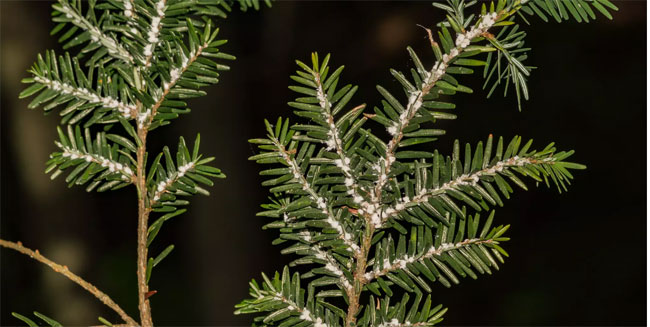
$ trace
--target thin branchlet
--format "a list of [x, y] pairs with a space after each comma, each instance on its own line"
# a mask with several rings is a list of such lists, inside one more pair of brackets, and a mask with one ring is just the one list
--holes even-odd
[[58, 264], [47, 258], [40, 253], [39, 250], [33, 250], [24, 246], [21, 242], [13, 242], [1, 239], [0, 240], [0, 246], [11, 249], [26, 255], [46, 265], [59, 274], [69, 279], [79, 285], [98, 299], [107, 306], [116, 312], [128, 326], [136, 326], [139, 324], [132, 318], [107, 295], [91, 284], [69, 270], [67, 266]]

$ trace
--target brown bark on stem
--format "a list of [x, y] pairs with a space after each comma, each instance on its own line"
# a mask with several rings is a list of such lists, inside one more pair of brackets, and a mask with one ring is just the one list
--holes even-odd
[[147, 127], [138, 129], [138, 136], [141, 141], [141, 145], [138, 149], [137, 154], [137, 178], [138, 200], [137, 260], [138, 297], [139, 299], [138, 306], [140, 313], [141, 326], [145, 327], [149, 327], [153, 326], [150, 303], [146, 296], [149, 291], [146, 276], [148, 253], [147, 241], [148, 235], [148, 220], [150, 209], [146, 204], [147, 196], [145, 162]]
[[346, 327], [356, 326], [356, 317], [360, 308], [359, 303], [360, 297], [364, 286], [368, 282], [365, 277], [365, 273], [367, 268], [367, 260], [375, 227], [370, 222], [370, 217], [365, 217], [366, 219], [368, 228], [366, 230], [362, 241], [361, 248], [355, 259], [356, 263], [356, 268], [353, 276], [354, 278], [353, 288], [348, 292], [349, 304], [345, 324]]

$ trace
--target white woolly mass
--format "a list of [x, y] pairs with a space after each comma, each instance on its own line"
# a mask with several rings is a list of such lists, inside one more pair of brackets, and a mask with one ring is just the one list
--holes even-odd
[[397, 125], [393, 125], [389, 127], [388, 126], [387, 130], [390, 135], [393, 136], [397, 135], [398, 127]]
[[99, 42], [107, 49], [108, 53], [114, 56], [130, 63], [134, 60], [130, 53], [112, 38], [103, 34], [100, 29], [92, 24], [67, 3], [60, 3], [59, 10], [64, 14], [66, 18], [70, 19], [72, 23], [88, 31], [90, 38], [93, 42]]
[[[181, 52], [182, 58], [181, 66], [172, 68], [170, 72], [170, 80], [167, 82], [163, 82], [163, 94], [160, 94], [156, 100], [156, 104], [160, 102], [165, 94], [175, 85], [182, 76], [183, 72], [188, 69], [191, 64], [190, 57], [193, 58], [197, 55], [193, 50], [187, 57], [183, 52]], [[144, 112], [138, 113], [137, 119], [139, 127], [141, 128], [145, 127], [146, 124], [150, 122], [152, 112], [151, 108]], [[199, 55], [203, 49], [207, 47], [207, 43], [198, 48]]]
[[[181, 70], [177, 68], [170, 70], [170, 81], [173, 82], [177, 81], [180, 78], [181, 74]], [[185, 62], [184, 64], [186, 64]]]
[[169, 187], [176, 181], [185, 175], [187, 171], [191, 170], [195, 166], [195, 162], [191, 162], [179, 167], [176, 173], [171, 175], [166, 179], [158, 183], [154, 196], [153, 200], [158, 201], [162, 195], [166, 190]]
[[[443, 54], [442, 58], [434, 64], [431, 72], [426, 72], [426, 78], [422, 83], [420, 90], [413, 92], [409, 95], [408, 103], [405, 110], [401, 114], [398, 122], [394, 125], [387, 128], [388, 133], [394, 138], [388, 144], [388, 149], [394, 149], [397, 145], [397, 137], [408, 124], [422, 106], [423, 100], [422, 90], [427, 88], [441, 78], [445, 73], [450, 61], [460, 54], [460, 52], [470, 45], [472, 39], [482, 34], [495, 24], [497, 14], [493, 12], [485, 15], [481, 16], [479, 25], [473, 27], [468, 31], [464, 33], [458, 33], [456, 41], [456, 48], [451, 49], [449, 54]], [[382, 178], [379, 183], [382, 188], [386, 179]]]
[[124, 15], [130, 18], [131, 18], [134, 16], [133, 11], [133, 7], [131, 1], [132, 0], [125, 0], [124, 3]]
[[304, 230], [300, 232], [300, 235], [302, 239], [309, 243], [310, 241], [311, 243], [311, 236], [309, 232], [310, 231]]
[[[448, 190], [453, 189], [458, 186], [462, 185], [475, 186], [480, 180], [480, 176], [493, 175], [502, 171], [510, 166], [522, 166], [531, 163], [531, 158], [521, 158], [517, 155], [507, 160], [498, 162], [494, 165], [485, 169], [477, 171], [471, 174], [464, 174], [438, 187], [430, 189], [423, 188], [418, 190], [418, 194], [411, 199], [407, 196], [400, 199], [391, 207], [384, 209], [380, 215], [381, 221], [374, 227], [379, 228], [383, 226], [387, 219], [398, 214], [409, 206], [427, 201], [432, 197], [443, 193]], [[547, 158], [542, 161], [552, 161], [552, 158]]]
[[148, 121], [151, 114], [151, 109], [147, 109], [145, 112], [141, 113], [138, 114], [137, 119], [138, 126], [141, 128], [145, 127], [144, 126]]
[[319, 85], [319, 87], [317, 87], [317, 98], [319, 101], [320, 106], [324, 109], [325, 109], [326, 107], [328, 112], [330, 107], [331, 109], [331, 104], [324, 93], [323, 87]]
[[257, 292], [256, 295], [258, 299], [262, 299], [271, 294], [274, 300], [283, 302], [287, 305], [286, 309], [299, 312], [300, 314], [299, 318], [304, 321], [314, 322], [314, 326], [325, 327], [330, 327], [323, 322], [321, 318], [315, 318], [312, 314], [310, 310], [306, 307], [302, 308], [292, 301], [286, 298], [280, 293], [276, 291], [271, 293], [272, 292], [261, 291], [263, 292]]
[[481, 16], [480, 21], [478, 26], [474, 26], [467, 32], [458, 34], [455, 42], [457, 47], [463, 49], [469, 46], [471, 40], [479, 36], [487, 31], [491, 27], [495, 24], [497, 16], [498, 15], [494, 12]]
[[438, 255], [451, 250], [458, 249], [469, 244], [486, 242], [474, 237], [473, 239], [467, 239], [461, 242], [453, 243], [443, 243], [438, 247], [433, 246], [428, 250], [422, 254], [410, 256], [408, 255], [404, 255], [391, 261], [387, 258], [384, 259], [383, 266], [375, 265], [373, 271], [365, 273], [364, 276], [367, 280], [371, 280], [377, 277], [384, 275], [389, 272], [399, 269], [404, 269], [407, 265], [423, 259]]
[[78, 159], [83, 159], [88, 162], [93, 162], [98, 164], [103, 167], [108, 168], [109, 171], [113, 173], [118, 172], [122, 175], [122, 180], [129, 181], [133, 175], [133, 171], [127, 164], [123, 164], [101, 156], [92, 154], [86, 154], [76, 150], [65, 147], [59, 144], [59, 146], [63, 149], [62, 156], [73, 160]]
[[324, 324], [322, 320], [319, 316], [314, 323], [314, 327], [328, 327], [325, 323]]
[[317, 207], [324, 210], [328, 209], [327, 208], [327, 205], [324, 199], [325, 198], [319, 197], [316, 199]]
[[335, 149], [336, 148], [336, 144], [334, 140], [333, 139], [329, 139], [325, 141], [327, 142], [326, 143], [327, 147], [326, 146], [327, 151], [330, 151]]
[[357, 190], [359, 187], [356, 182], [355, 178], [352, 174], [351, 162], [350, 158], [345, 155], [342, 145], [343, 143], [339, 135], [339, 131], [334, 122], [334, 117], [330, 114], [331, 104], [325, 94], [321, 83], [319, 79], [316, 77], [314, 81], [317, 85], [317, 96], [322, 112], [323, 117], [328, 123], [328, 138], [325, 142], [327, 151], [335, 150], [341, 159], [334, 160], [334, 164], [343, 171], [345, 178], [344, 183], [347, 189], [348, 194], [352, 195], [356, 198], [360, 197]]
[[148, 32], [147, 33], [147, 43], [144, 47], [144, 51], [143, 53], [145, 57], [143, 61], [148, 68], [151, 64], [150, 59], [156, 46], [157, 46], [159, 42], [159, 38], [161, 27], [161, 22], [165, 15], [165, 8], [166, 0], [161, 0], [156, 3], [156, 12], [157, 16], [152, 16], [151, 24]]
[[311, 313], [308, 309], [304, 308], [300, 316], [300, 319], [307, 321], [312, 321]]
[[[345, 289], [350, 289], [353, 287], [345, 276], [343, 272], [339, 267], [339, 264], [334, 257], [331, 256], [328, 252], [323, 250], [316, 244], [310, 244], [311, 250], [314, 251], [314, 256], [318, 259], [326, 261], [325, 269], [336, 275], [339, 278], [342, 285]], [[300, 236], [305, 242], [311, 243], [311, 237], [308, 231], [301, 231]]]
[[400, 323], [397, 319], [393, 318], [392, 320], [388, 322], [384, 322], [378, 325], [377, 327], [408, 327], [420, 325], [421, 324], [417, 324], [413, 325], [410, 321], [405, 321], [404, 323]]
[[[182, 76], [183, 72], [188, 69], [191, 63], [189, 58], [193, 58], [195, 56], [195, 52], [191, 51], [188, 58], [183, 52], [181, 52], [182, 58], [181, 66], [172, 68], [169, 73], [170, 77], [168, 82], [163, 83], [163, 87], [165, 92], [169, 91], [169, 89], [175, 85]], [[208, 45], [204, 45], [199, 48], [199, 52], [203, 50]]]
[[[280, 151], [281, 156], [288, 165], [295, 179], [302, 185], [302, 189], [308, 192], [311, 199], [315, 202], [317, 207], [327, 216], [326, 222], [337, 231], [346, 245], [355, 252], [359, 251], [359, 247], [352, 239], [352, 235], [345, 231], [341, 225], [332, 215], [329, 211], [327, 201], [325, 198], [321, 197], [313, 190], [311, 186], [304, 177], [297, 164], [285, 151]], [[342, 163], [346, 161], [341, 161]]]
[[127, 104], [111, 97], [103, 97], [99, 96], [87, 89], [73, 86], [69, 84], [37, 76], [33, 79], [39, 83], [44, 85], [49, 88], [60, 93], [73, 96], [90, 102], [100, 104], [104, 107], [116, 110], [122, 114], [126, 118], [133, 118], [133, 113], [136, 109], [136, 105]]

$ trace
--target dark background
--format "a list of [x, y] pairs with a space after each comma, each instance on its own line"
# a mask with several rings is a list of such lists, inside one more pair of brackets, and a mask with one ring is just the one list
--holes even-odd
[[[574, 160], [588, 165], [588, 170], [575, 173], [575, 184], [566, 195], [544, 188], [516, 192], [497, 216], [500, 223], [513, 223], [506, 248], [512, 255], [495, 275], [466, 280], [448, 290], [437, 283], [433, 299], [451, 308], [444, 319], [447, 325], [645, 325], [646, 298], [645, 139], [646, 125], [646, 3], [642, 1], [614, 1], [620, 8], [611, 22], [601, 17], [591, 24], [532, 22], [527, 41], [533, 48], [528, 64], [540, 67], [530, 78], [531, 100], [518, 113], [514, 97], [485, 99], [479, 76], [463, 80], [477, 92], [456, 97], [458, 120], [442, 123], [449, 134], [434, 145], [447, 152], [455, 138], [474, 143], [492, 133], [509, 137], [517, 134], [535, 139], [538, 148], [554, 140], [561, 149], [576, 149]], [[190, 138], [201, 131], [203, 153], [217, 156], [216, 165], [225, 171], [229, 179], [217, 182], [210, 197], [193, 197], [189, 212], [167, 224], [152, 247], [153, 254], [173, 242], [177, 248], [154, 272], [150, 287], [159, 291], [152, 299], [154, 321], [159, 325], [247, 325], [251, 317], [233, 317], [233, 305], [246, 297], [249, 279], [281, 268], [289, 260], [270, 244], [276, 233], [260, 230], [266, 219], [254, 216], [260, 203], [264, 202], [268, 192], [260, 185], [259, 166], [246, 160], [254, 152], [245, 140], [265, 135], [262, 119], [289, 115], [287, 103], [294, 96], [287, 88], [295, 59], [308, 60], [310, 51], [332, 52], [332, 65], [346, 64], [343, 80], [361, 86], [352, 104], [368, 103], [370, 108], [381, 101], [374, 85], [381, 84], [397, 91], [399, 87], [387, 70], [392, 67], [403, 70], [412, 66], [405, 49], [410, 44], [429, 62], [433, 56], [420, 24], [430, 27], [443, 17], [427, 2], [305, 2], [277, 1], [272, 9], [243, 13], [236, 10], [220, 24], [223, 36], [231, 42], [222, 48], [238, 57], [219, 84], [207, 90], [208, 95], [190, 102], [194, 112], [151, 134], [150, 152], [158, 151], [164, 143], [175, 147], [179, 134]], [[52, 182], [43, 172], [44, 164], [54, 147], [56, 115], [44, 116], [41, 110], [26, 110], [27, 101], [17, 99], [23, 77], [39, 51], [58, 47], [55, 37], [50, 37], [50, 1], [1, 1], [1, 127], [2, 131], [1, 236], [38, 249], [101, 288], [133, 316], [137, 316], [136, 273], [136, 196], [133, 188], [107, 193], [85, 193], [81, 187], [67, 189], [62, 177]], [[10, 316], [11, 310], [26, 314], [36, 309], [68, 325], [97, 324], [98, 314], [116, 322], [118, 317], [79, 287], [24, 255], [1, 249], [0, 325], [13, 325], [19, 322]]]

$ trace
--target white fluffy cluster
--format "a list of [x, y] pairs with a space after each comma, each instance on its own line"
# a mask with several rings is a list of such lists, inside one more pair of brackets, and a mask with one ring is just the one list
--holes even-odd
[[406, 109], [400, 114], [399, 121], [392, 125], [387, 128], [389, 134], [394, 137], [398, 135], [403, 129], [403, 128], [407, 126], [409, 122], [422, 105], [422, 90], [417, 90], [419, 91], [411, 92], [407, 104]]
[[405, 255], [399, 258], [395, 258], [392, 262], [386, 258], [383, 263], [383, 268], [380, 269], [379, 265], [375, 265], [373, 271], [363, 275], [367, 280], [371, 280], [377, 277], [384, 275], [389, 272], [399, 269], [404, 269], [408, 264], [438, 255], [451, 250], [460, 248], [466, 245], [474, 243], [481, 243], [486, 242], [474, 237], [473, 239], [467, 239], [463, 241], [455, 243], [443, 243], [438, 247], [433, 246], [427, 251], [419, 255], [409, 256], [410, 255]]
[[[181, 63], [180, 67], [174, 67], [170, 72], [170, 78], [169, 82], [165, 82], [163, 85], [164, 89], [165, 92], [169, 91], [169, 89], [175, 85], [182, 75], [182, 74], [189, 66], [191, 64], [189, 58], [183, 54], [183, 59]], [[190, 57], [194, 57], [194, 52], [190, 52]], [[204, 48], [200, 48], [201, 51]]]
[[327, 151], [331, 151], [335, 149], [336, 147], [336, 142], [332, 134], [334, 133], [330, 132], [332, 131], [328, 132], [328, 136], [330, 136], [330, 138], [325, 141]]
[[403, 324], [402, 324], [395, 318], [388, 322], [384, 322], [377, 326], [380, 327], [396, 327], [409, 326], [412, 324], [409, 322], [408, 321]]
[[381, 214], [380, 205], [376, 203], [371, 203], [364, 201], [363, 200], [360, 204], [361, 208], [357, 212], [362, 215], [366, 214], [370, 216], [370, 222], [375, 226], [377, 226], [381, 221]]
[[334, 164], [339, 168], [343, 170], [346, 175], [349, 175], [351, 170], [349, 166], [351, 162], [352, 161], [348, 158], [346, 157], [343, 159], [336, 159], [334, 160]]
[[328, 138], [325, 142], [327, 146], [326, 148], [328, 152], [329, 151], [336, 150], [340, 155], [342, 148], [341, 150], [340, 144], [342, 143], [339, 137], [337, 128], [333, 121], [333, 118], [326, 113], [322, 114], [326, 120], [330, 121], [329, 126], [328, 134]]
[[[341, 283], [344, 288], [349, 289], [353, 287], [348, 280], [344, 275], [343, 271], [339, 268], [339, 264], [337, 263], [336, 259], [331, 256], [328, 252], [322, 250], [318, 245], [314, 244], [310, 244], [311, 248], [314, 252], [314, 256], [318, 259], [326, 261], [325, 269], [326, 269], [336, 275], [340, 279]], [[303, 231], [299, 233], [301, 238], [308, 243], [312, 243], [312, 239], [308, 231]]]
[[300, 237], [307, 242], [310, 243], [312, 239], [311, 240], [311, 235], [309, 231], [305, 230], [304, 230], [300, 232]]
[[[165, 0], [161, 0], [156, 3], [156, 8], [157, 16], [152, 17], [151, 26], [150, 30], [147, 32], [148, 37], [147, 41], [149, 42], [144, 48], [144, 55], [148, 58], [152, 56], [154, 48], [155, 48], [159, 41], [159, 37], [161, 26], [161, 22], [165, 14]], [[150, 61], [146, 62], [147, 67], [150, 66]]]
[[407, 196], [402, 199], [398, 201], [394, 207], [380, 208], [380, 204], [372, 204], [365, 202], [361, 203], [362, 210], [361, 208], [358, 213], [368, 213], [371, 218], [371, 222], [375, 228], [381, 228], [385, 222], [389, 218], [397, 215], [401, 211], [405, 209], [406, 204], [411, 200]]
[[122, 176], [124, 180], [130, 180], [133, 175], [132, 169], [126, 164], [119, 163], [103, 157], [102, 156], [82, 153], [76, 150], [64, 147], [63, 150], [62, 156], [73, 160], [78, 159], [83, 159], [88, 162], [93, 162], [98, 164], [108, 169], [111, 173], [119, 172]]
[[109, 54], [118, 56], [123, 58], [130, 63], [133, 59], [129, 52], [123, 48], [112, 38], [106, 36], [102, 33], [98, 27], [92, 26], [88, 26], [88, 30], [92, 41], [95, 42], [101, 42], [101, 44], [105, 46]]
[[384, 322], [378, 325], [378, 327], [405, 327], [424, 326], [428, 326], [428, 324], [423, 322], [419, 323], [415, 323], [415, 324], [409, 321], [408, 320], [403, 323], [401, 323], [396, 319], [395, 318], [388, 322]]
[[99, 42], [107, 49], [108, 53], [112, 55], [128, 62], [132, 62], [133, 59], [129, 52], [118, 44], [114, 39], [103, 34], [98, 27], [93, 25], [83, 17], [73, 8], [69, 4], [61, 3], [60, 10], [66, 17], [71, 20], [73, 24], [82, 28], [88, 31], [93, 42]]
[[483, 16], [483, 18], [479, 24], [479, 29], [486, 30], [493, 26], [496, 22], [497, 14], [496, 12], [491, 12]]
[[[297, 310], [301, 313], [299, 318], [304, 321], [310, 321], [310, 322], [314, 321], [314, 320], [310, 311], [306, 308], [302, 308], [302, 310], [290, 304], [287, 308], [290, 310]], [[276, 296], [275, 298], [280, 300], [284, 302], [287, 302], [284, 298]], [[317, 318], [317, 321], [323, 321], [319, 318]]]
[[312, 321], [311, 312], [306, 308], [301, 312], [300, 319], [301, 319], [305, 321]]
[[314, 327], [328, 327], [328, 325], [324, 323], [320, 317], [318, 317], [314, 323]]
[[347, 189], [347, 193], [352, 196], [355, 203], [360, 203], [363, 199], [357, 190], [358, 186], [354, 177], [352, 174], [352, 170], [350, 166], [351, 162], [350, 158], [345, 156], [341, 147], [340, 148], [341, 141], [338, 137], [338, 131], [335, 125], [332, 121], [330, 124], [330, 129], [328, 133], [330, 137], [326, 142], [328, 151], [335, 148], [337, 152], [342, 159], [336, 159], [333, 161], [336, 166], [342, 170], [345, 177], [344, 184]]
[[344, 275], [343, 271], [340, 269], [336, 263], [333, 258], [328, 258], [328, 261], [324, 268], [326, 269], [334, 274], [338, 277], [342, 284], [344, 288], [349, 290], [353, 288], [351, 284], [348, 280]]
[[288, 165], [295, 179], [302, 184], [302, 189], [308, 192], [312, 201], [314, 201], [323, 214], [327, 215], [326, 221], [331, 227], [335, 229], [349, 248], [355, 252], [359, 251], [359, 246], [352, 241], [352, 237], [330, 213], [328, 209], [328, 205], [326, 199], [317, 195], [303, 176], [298, 165], [288, 154], [283, 151], [279, 151], [282, 157]]
[[338, 135], [338, 131], [334, 123], [332, 118], [329, 113], [331, 106], [331, 104], [324, 93], [322, 86], [317, 78], [315, 81], [319, 87], [316, 88], [317, 94], [317, 98], [319, 102], [321, 108], [323, 109], [322, 114], [324, 119], [329, 122], [329, 127], [328, 134], [329, 138], [325, 142], [327, 146], [327, 151], [331, 151], [336, 149], [338, 151], [338, 147], [340, 143]]
[[344, 241], [344, 242], [349, 248], [355, 252], [359, 252], [359, 246], [352, 241], [352, 235], [345, 231], [339, 222], [335, 219], [329, 214], [328, 213], [327, 223], [339, 233]]
[[478, 26], [473, 27], [465, 33], [458, 34], [456, 41], [456, 47], [463, 49], [468, 47], [472, 40], [488, 30], [488, 29], [494, 25], [497, 17], [497, 13], [493, 12], [482, 16]]
[[146, 57], [152, 56], [154, 45], [150, 43], [144, 47], [144, 52], [143, 52]]
[[460, 54], [462, 50], [470, 45], [472, 39], [487, 31], [495, 22], [497, 14], [493, 12], [482, 16], [481, 20], [478, 26], [473, 27], [468, 31], [464, 33], [459, 33], [456, 40], [456, 48], [451, 49], [449, 53], [443, 55], [441, 59], [435, 63], [431, 72], [425, 72], [426, 78], [423, 82], [420, 90], [411, 93], [409, 97], [406, 109], [400, 116], [399, 121], [392, 125], [387, 127], [387, 131], [394, 138], [388, 145], [389, 148], [393, 148], [397, 145], [395, 139], [414, 116], [422, 105], [422, 90], [438, 80], [445, 74], [450, 61]]
[[149, 118], [151, 114], [151, 109], [148, 109], [144, 112], [139, 113], [137, 117], [137, 121], [139, 128], [143, 128], [146, 123], [147, 123]]
[[[469, 33], [461, 34], [463, 33], [459, 34], [458, 33], [456, 40], [456, 46], [461, 48], [465, 48], [468, 47], [470, 43], [472, 38], [468, 37]], [[474, 29], [471, 30], [474, 31]]]
[[124, 15], [130, 18], [131, 18], [134, 16], [132, 3], [131, 4], [131, 0], [125, 0], [124, 3]]
[[319, 85], [317, 88], [317, 98], [321, 107], [322, 108], [327, 110], [328, 112], [330, 107], [331, 109], [331, 104], [324, 93], [323, 87]]
[[[188, 68], [191, 63], [189, 58], [183, 54], [183, 59], [180, 67], [173, 68], [170, 72], [170, 78], [169, 82], [164, 82], [163, 85], [164, 92], [167, 93], [178, 81], [181, 77], [183, 72]], [[148, 108], [145, 112], [139, 113], [137, 118], [139, 127], [143, 128], [150, 118], [151, 118], [152, 110]], [[160, 102], [162, 100], [163, 94], [160, 94], [156, 100], [156, 102]], [[199, 51], [202, 51], [207, 45], [199, 47]], [[191, 52], [189, 57], [194, 57], [196, 53]], [[159, 4], [163, 2], [161, 1]]]
[[526, 158], [521, 158], [518, 156], [513, 156], [513, 157], [505, 161], [501, 161], [497, 163], [493, 166], [489, 168], [482, 171], [477, 172], [477, 173], [481, 173], [488, 174], [492, 175], [498, 172], [500, 172], [507, 166], [522, 166], [531, 162], [530, 159]]
[[[323, 118], [328, 122], [328, 138], [325, 142], [327, 151], [335, 150], [340, 158], [333, 161], [336, 166], [342, 170], [345, 177], [344, 184], [347, 188], [347, 192], [353, 199], [355, 203], [361, 206], [362, 210], [359, 210], [359, 214], [363, 214], [364, 210], [363, 209], [368, 207], [370, 204], [364, 201], [363, 197], [358, 192], [359, 185], [356, 182], [355, 178], [352, 174], [352, 170], [350, 166], [351, 162], [350, 158], [345, 156], [341, 144], [343, 143], [338, 134], [339, 133], [333, 118], [330, 114], [331, 103], [328, 100], [318, 79], [317, 78], [314, 82], [318, 85], [316, 89], [317, 91], [317, 96], [320, 105], [323, 110], [322, 112]], [[355, 248], [356, 244], [352, 247], [356, 250], [358, 247]]]
[[101, 106], [119, 111], [124, 117], [129, 118], [133, 117], [132, 115], [136, 108], [135, 106], [121, 102], [114, 98], [110, 97], [101, 97], [84, 88], [75, 87], [69, 84], [37, 76], [33, 79], [37, 82], [40, 83], [53, 90], [67, 95], [71, 95], [88, 101], [94, 103], [103, 104]]
[[[386, 220], [404, 210], [410, 205], [425, 202], [430, 198], [460, 185], [474, 186], [480, 181], [480, 177], [484, 175], [493, 175], [504, 170], [509, 166], [521, 166], [532, 163], [530, 158], [521, 158], [517, 155], [507, 160], [498, 162], [494, 165], [485, 169], [477, 171], [471, 174], [464, 174], [438, 187], [430, 189], [420, 189], [417, 194], [412, 199], [406, 196], [396, 202], [394, 206], [383, 210], [380, 215], [381, 219], [377, 228], [381, 227]], [[551, 161], [554, 159], [550, 156], [542, 161]]]
[[[426, 73], [427, 77], [423, 83], [422, 88], [433, 83], [442, 77], [446, 72], [446, 70], [450, 61], [460, 54], [460, 52], [470, 45], [472, 39], [477, 37], [486, 31], [495, 24], [497, 14], [493, 12], [482, 16], [478, 26], [473, 27], [467, 32], [458, 34], [455, 43], [457, 48], [452, 48], [448, 54], [443, 54], [442, 58], [434, 64], [431, 73]], [[392, 135], [397, 135], [396, 131], [389, 127], [389, 132]], [[421, 97], [419, 97], [420, 102], [412, 107], [419, 108], [421, 105]], [[413, 102], [409, 99], [409, 105]], [[409, 112], [415, 113], [417, 110]]]
[[182, 177], [186, 174], [186, 172], [193, 168], [195, 164], [193, 161], [179, 167], [175, 175], [170, 175], [167, 179], [160, 182], [159, 183], [156, 189], [153, 200], [158, 201], [162, 195], [166, 190], [169, 186]]
[[396, 136], [398, 133], [398, 124], [393, 124], [387, 128], [388, 133], [392, 136]]
[[338, 159], [334, 160], [334, 164], [343, 171], [345, 177], [345, 184], [348, 189], [348, 194], [359, 197], [355, 190], [357, 186], [354, 178], [351, 173], [352, 171], [350, 167], [351, 161], [347, 156], [346, 158], [341, 146], [342, 142], [338, 134], [339, 132], [334, 122], [334, 118], [328, 113], [332, 105], [328, 100], [318, 80], [315, 81], [318, 83], [317, 91], [317, 95], [320, 105], [323, 110], [323, 118], [328, 122], [328, 138], [325, 142], [327, 151], [331, 151], [335, 150], [336, 152], [342, 159]]
[[[383, 157], [379, 157], [378, 162], [372, 165], [371, 164], [371, 168], [376, 171], [379, 175], [376, 183], [380, 188], [383, 187], [388, 180], [388, 175], [386, 172], [390, 169], [391, 165], [395, 162], [396, 158], [392, 152], [386, 152], [386, 158]], [[393, 138], [389, 143], [389, 148], [397, 140]]]
[[317, 207], [323, 211], [325, 213], [327, 210], [327, 204], [324, 198], [320, 197], [317, 197], [316, 199]]
[[[280, 293], [275, 292], [272, 294], [274, 300], [280, 301], [287, 304], [286, 310], [294, 311], [298, 311], [300, 314], [299, 318], [304, 321], [313, 322], [313, 327], [330, 327], [319, 317], [314, 317], [311, 312], [308, 308], [302, 308], [292, 301], [286, 298]], [[259, 292], [256, 294], [258, 299], [262, 299], [266, 294]]]

